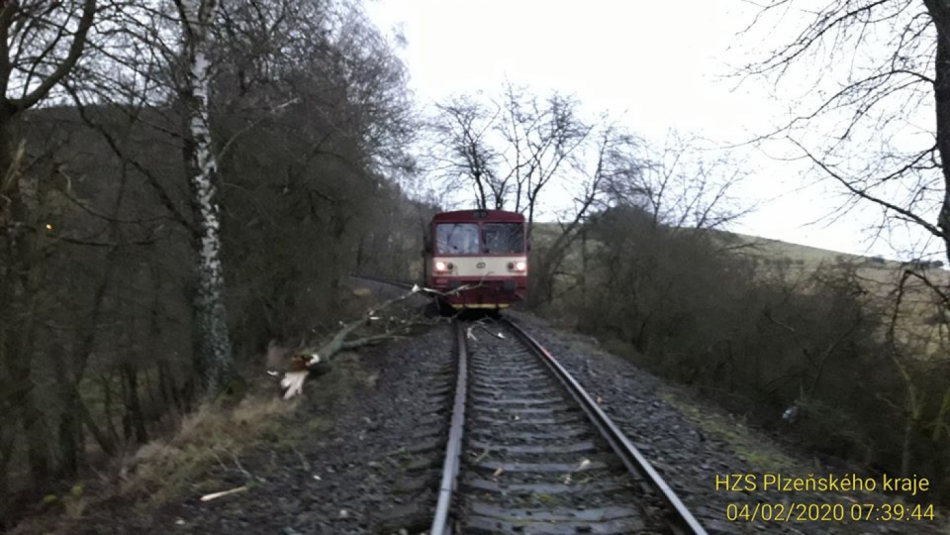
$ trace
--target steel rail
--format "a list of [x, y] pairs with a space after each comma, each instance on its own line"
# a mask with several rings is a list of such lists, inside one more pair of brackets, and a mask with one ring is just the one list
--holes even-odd
[[590, 420], [622, 460], [629, 471], [646, 480], [660, 495], [675, 514], [673, 518], [676, 527], [682, 532], [700, 535], [706, 535], [706, 531], [682, 502], [673, 490], [618, 427], [562, 365], [536, 340], [519, 326], [507, 318], [502, 318], [500, 321], [511, 328], [526, 344], [530, 349], [546, 363], [582, 408]]
[[[691, 513], [669, 485], [612, 420], [549, 351], [518, 325], [507, 318], [501, 318], [501, 322], [511, 328], [542, 361], [546, 363], [558, 379], [578, 403], [589, 419], [621, 459], [628, 470], [646, 481], [660, 496], [672, 510], [676, 528], [681, 532], [699, 535], [707, 535], [706, 530]], [[460, 461], [466, 396], [467, 366], [466, 342], [461, 324], [456, 321], [459, 362], [459, 375], [448, 444], [446, 448], [446, 456], [436, 513], [430, 533], [434, 535], [445, 535], [448, 531], [448, 517], [456, 487]], [[403, 281], [355, 275], [358, 279], [363, 278], [402, 287], [412, 287]]]
[[457, 478], [460, 466], [465, 417], [465, 410], [467, 395], [467, 351], [464, 331], [460, 322], [455, 321], [458, 359], [458, 376], [449, 434], [443, 466], [443, 474], [440, 486], [435, 515], [430, 530], [430, 535], [444, 535], [449, 532], [450, 523], [449, 514], [457, 486]]

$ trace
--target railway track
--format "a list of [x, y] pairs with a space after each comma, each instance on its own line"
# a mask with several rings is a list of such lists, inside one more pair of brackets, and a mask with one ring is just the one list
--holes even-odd
[[[562, 534], [571, 533], [707, 533], [657, 472], [597, 404], [546, 349], [513, 322], [503, 319], [455, 322], [457, 374], [451, 420], [436, 509], [429, 534], [486, 533]], [[405, 288], [412, 286], [400, 281], [372, 278], [377, 281]]]
[[459, 365], [451, 425], [437, 509], [430, 533], [436, 535], [451, 533], [706, 533], [657, 473], [597, 405], [543, 347], [510, 321], [504, 319], [476, 322], [455, 322]]

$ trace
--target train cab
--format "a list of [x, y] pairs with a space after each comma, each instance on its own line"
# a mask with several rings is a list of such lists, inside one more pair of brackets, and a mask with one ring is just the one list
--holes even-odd
[[498, 210], [464, 210], [435, 214], [427, 231], [424, 259], [426, 285], [440, 293], [439, 300], [443, 305], [455, 309], [502, 309], [526, 298], [528, 275], [528, 248], [524, 216], [517, 213]]

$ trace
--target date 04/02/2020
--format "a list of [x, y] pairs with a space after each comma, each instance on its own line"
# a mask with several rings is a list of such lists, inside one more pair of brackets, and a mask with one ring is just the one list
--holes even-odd
[[933, 504], [871, 503], [772, 503], [743, 504], [731, 503], [726, 506], [726, 517], [728, 521], [735, 522], [769, 521], [780, 522], [889, 522], [912, 521], [933, 521], [935, 517]]

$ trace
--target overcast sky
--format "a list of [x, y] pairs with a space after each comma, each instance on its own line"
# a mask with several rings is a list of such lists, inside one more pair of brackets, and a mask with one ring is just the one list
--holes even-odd
[[[377, 0], [366, 3], [369, 15], [386, 34], [403, 33], [407, 44], [398, 52], [410, 70], [410, 86], [421, 107], [455, 93], [497, 92], [506, 78], [542, 94], [553, 89], [575, 94], [589, 111], [608, 110], [633, 131], [659, 143], [670, 129], [724, 143], [736, 143], [779, 123], [787, 110], [787, 102], [770, 96], [770, 88], [762, 82], [746, 83], [737, 88], [731, 67], [776, 44], [797, 26], [790, 24], [770, 33], [764, 42], [755, 41], [754, 36], [737, 39], [736, 34], [750, 23], [754, 8], [741, 0], [704, 0], [685, 3], [638, 0], [589, 0], [568, 2], [547, 0]], [[759, 210], [733, 229], [741, 232], [850, 253], [896, 255], [885, 240], [871, 246], [863, 229], [877, 221], [880, 211], [868, 206], [832, 223], [810, 224], [832, 212], [844, 199], [832, 184], [802, 175], [803, 165], [777, 161], [751, 149], [745, 155], [751, 174], [737, 194], [750, 203], [761, 203]], [[898, 246], [905, 247], [920, 236], [894, 238]]]

